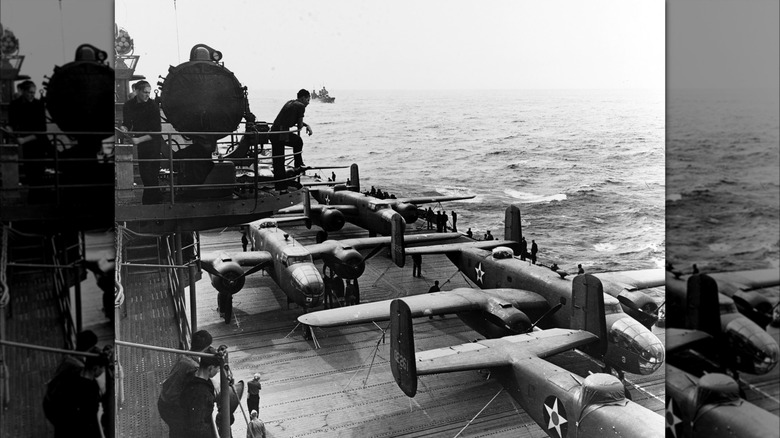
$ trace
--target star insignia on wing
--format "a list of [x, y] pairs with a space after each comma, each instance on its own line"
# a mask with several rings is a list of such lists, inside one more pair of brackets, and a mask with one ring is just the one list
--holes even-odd
[[483, 276], [485, 273], [482, 269], [481, 264], [480, 262], [476, 268], [475, 266], [475, 268], [477, 279], [478, 282], [483, 283]]
[[682, 423], [682, 419], [681, 419], [676, 415], [675, 410], [673, 399], [669, 396], [667, 403], [665, 416], [666, 422], [666, 426], [670, 431], [672, 437], [677, 438], [677, 430], [676, 428], [677, 424]]
[[562, 426], [568, 422], [564, 416], [565, 412], [559, 404], [557, 397], [552, 397], [553, 401], [551, 406], [545, 402], [544, 407], [549, 417], [547, 428], [549, 430], [555, 429], [558, 437], [563, 437], [564, 432], [562, 430]]
[[326, 205], [330, 205], [330, 200], [329, 195], [326, 195], [325, 198], [325, 203]]

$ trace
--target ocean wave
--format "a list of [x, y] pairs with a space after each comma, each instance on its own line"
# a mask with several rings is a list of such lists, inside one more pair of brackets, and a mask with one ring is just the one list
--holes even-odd
[[504, 193], [509, 196], [515, 199], [521, 203], [545, 203], [555, 201], [563, 201], [567, 199], [567, 194], [542, 195], [534, 194], [511, 189], [504, 189]]
[[594, 245], [594, 250], [598, 252], [608, 252], [613, 251], [618, 247], [614, 244], [610, 243], [598, 243]]

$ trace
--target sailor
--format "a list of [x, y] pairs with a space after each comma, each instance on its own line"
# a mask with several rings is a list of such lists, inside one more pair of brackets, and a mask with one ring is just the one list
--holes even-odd
[[[158, 399], [158, 410], [162, 419], [169, 426], [170, 438], [176, 438], [182, 436], [185, 426], [183, 417], [184, 413], [180, 404], [185, 386], [190, 376], [194, 375], [199, 366], [198, 360], [193, 357], [181, 354], [163, 383], [160, 395]], [[212, 337], [208, 331], [200, 330], [192, 334], [191, 351], [203, 352], [210, 348]]]
[[258, 412], [255, 410], [250, 412], [250, 421], [247, 427], [247, 438], [266, 438], [266, 429], [263, 421], [259, 419]]
[[377, 193], [375, 187], [373, 186], [371, 186], [371, 189], [369, 193], [370, 196], [375, 197]]
[[426, 215], [427, 229], [433, 229], [433, 223], [435, 219], [433, 210], [429, 207], [426, 212]]
[[531, 251], [531, 258], [532, 264], [536, 264], [537, 257], [538, 247], [534, 240], [532, 240]]
[[258, 372], [253, 375], [253, 379], [248, 382], [248, 388], [247, 407], [250, 412], [259, 410], [259, 391], [261, 390], [260, 375]]
[[699, 272], [699, 270], [696, 264], [693, 264], [692, 268], [693, 274], [698, 274]]
[[485, 240], [491, 241], [495, 239], [489, 230], [486, 233]]
[[303, 141], [300, 136], [301, 129], [305, 127], [308, 135], [311, 136], [313, 132], [310, 126], [303, 121], [305, 110], [312, 98], [308, 90], [302, 89], [297, 92], [297, 99], [286, 102], [278, 114], [272, 126], [272, 131], [287, 131], [293, 126], [297, 127], [297, 133], [288, 133], [274, 134], [270, 136], [272, 148], [274, 177], [276, 181], [276, 190], [286, 189], [287, 185], [285, 181], [279, 181], [287, 178], [284, 164], [285, 146], [292, 146], [294, 154], [294, 166], [299, 172], [305, 169], [302, 157]]
[[421, 264], [422, 258], [420, 254], [414, 254], [412, 255], [413, 267], [413, 277], [421, 277]]
[[[190, 378], [182, 392], [180, 401], [183, 415], [182, 419], [184, 424], [183, 435], [189, 438], [213, 438], [214, 421], [212, 416], [216, 399], [215, 389], [211, 379], [220, 371], [221, 360], [215, 356], [201, 358], [198, 369]], [[209, 347], [203, 352], [216, 355], [217, 351], [213, 347]]]
[[243, 252], [246, 252], [247, 250], [248, 244], [248, 240], [246, 232], [242, 232], [242, 235], [241, 240], [242, 244]]
[[446, 213], [446, 211], [442, 211], [441, 214], [442, 228], [442, 232], [447, 232], [447, 228], [448, 216]]
[[559, 267], [554, 261], [550, 267], [550, 268], [552, 271], [556, 271], [560, 268]]
[[336, 176], [335, 172], [332, 172], [332, 180], [335, 181], [336, 181]]
[[578, 264], [578, 275], [584, 274], [585, 272], [581, 264]]
[[[137, 94], [123, 105], [123, 122], [119, 129], [124, 132], [132, 131], [161, 132], [160, 108], [154, 100], [150, 99], [151, 87], [147, 81], [140, 81], [134, 85]], [[139, 171], [144, 188], [142, 199], [142, 204], [153, 204], [162, 202], [162, 193], [160, 188], [145, 188], [160, 185], [158, 180], [160, 167], [160, 161], [139, 161]], [[137, 155], [139, 160], [159, 160], [161, 156], [162, 135], [141, 134], [136, 137], [131, 137], [131, 143], [137, 147]]]
[[[55, 413], [54, 417], [55, 437], [70, 437], [101, 438], [103, 434], [98, 417], [101, 399], [100, 392], [100, 387], [96, 379], [103, 374], [108, 364], [108, 358], [102, 354], [97, 357], [87, 357], [84, 366], [77, 372], [65, 375], [59, 384], [55, 393], [51, 394], [52, 407], [49, 409]], [[94, 353], [101, 353], [97, 347], [93, 347], [87, 352]]]
[[443, 228], [442, 213], [441, 211], [437, 211], [436, 214], [436, 227], [437, 233], [441, 233], [443, 231], [442, 228]]
[[452, 230], [453, 232], [457, 232], [457, 227], [456, 227], [458, 215], [456, 215], [458, 214], [454, 211], [451, 212], [452, 220]]
[[466, 233], [466, 236], [469, 238], [473, 238], [473, 233], [470, 227], [469, 227]]
[[526, 260], [527, 250], [527, 242], [525, 238], [526, 237], [522, 237], [520, 243], [520, 257], [522, 261]]
[[[25, 80], [19, 86], [21, 93], [20, 97], [12, 101], [9, 106], [9, 126], [16, 131], [28, 131], [45, 132], [47, 128], [46, 123], [46, 109], [43, 101], [35, 98], [36, 87], [33, 81]], [[42, 159], [49, 158], [53, 152], [52, 146], [45, 134], [25, 134], [17, 137], [17, 141], [21, 149], [21, 159]], [[25, 175], [25, 182], [30, 185], [42, 185], [45, 174], [45, 163], [39, 162], [23, 163], [22, 169]]]

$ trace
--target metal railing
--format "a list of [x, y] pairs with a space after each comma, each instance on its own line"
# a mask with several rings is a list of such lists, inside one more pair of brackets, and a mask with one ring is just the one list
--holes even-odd
[[[167, 190], [166, 202], [174, 205], [177, 201], [177, 195], [188, 189], [218, 189], [231, 188], [235, 190], [248, 189], [256, 193], [265, 187], [272, 187], [279, 183], [293, 182], [298, 176], [278, 178], [275, 174], [272, 178], [260, 177], [261, 163], [268, 163], [272, 169], [273, 158], [283, 158], [287, 167], [301, 152], [278, 155], [264, 155], [265, 149], [260, 141], [250, 145], [248, 153], [245, 157], [229, 158], [225, 156], [240, 144], [242, 136], [267, 136], [277, 134], [295, 135], [293, 131], [245, 132], [244, 133], [203, 131], [177, 132], [136, 131], [126, 132], [116, 130], [126, 136], [132, 135], [139, 136], [150, 135], [162, 137], [166, 143], [165, 158], [128, 158], [131, 154], [120, 146], [131, 146], [126, 143], [118, 143], [116, 163], [117, 169], [117, 196], [128, 198], [122, 192], [144, 189], [152, 189]], [[176, 170], [190, 163], [199, 163], [207, 162], [216, 163], [231, 162], [248, 163], [249, 166], [236, 166], [241, 168], [249, 167], [253, 174], [251, 182], [234, 181], [223, 183], [182, 184], [176, 181], [180, 173]], [[175, 153], [174, 146], [192, 147], [195, 143], [180, 144], [176, 137], [188, 138], [192, 136], [229, 137], [230, 141], [218, 141], [216, 149], [209, 158], [174, 158]], [[153, 162], [161, 163], [158, 179], [168, 180], [165, 184], [142, 186], [138, 187], [134, 185], [135, 173], [131, 171], [136, 164]], [[219, 153], [220, 146], [231, 145], [225, 153]]]

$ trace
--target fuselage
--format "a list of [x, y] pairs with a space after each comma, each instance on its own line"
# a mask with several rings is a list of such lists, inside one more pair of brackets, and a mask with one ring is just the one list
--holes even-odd
[[686, 281], [670, 277], [667, 278], [667, 308], [666, 317], [668, 326], [677, 328], [698, 329], [706, 331], [717, 339], [722, 339], [731, 349], [734, 357], [728, 358], [739, 371], [747, 372], [753, 374], [765, 374], [776, 366], [780, 357], [780, 348], [775, 340], [763, 329], [744, 315], [739, 312], [733, 300], [725, 295], [717, 293], [719, 303], [720, 321], [719, 331], [714, 333], [704, 328], [690, 326], [689, 317], [687, 313], [688, 290]]
[[305, 308], [312, 308], [321, 304], [324, 294], [324, 282], [319, 272], [313, 262], [312, 257], [308, 250], [291, 236], [274, 226], [262, 227], [264, 223], [260, 222], [250, 226], [252, 249], [258, 251], [268, 251], [273, 257], [273, 265], [269, 272], [274, 280], [291, 301]]
[[385, 235], [391, 235], [391, 220], [393, 216], [401, 214], [392, 208], [396, 204], [390, 200], [384, 200], [347, 190], [342, 190], [336, 191], [330, 188], [326, 188], [313, 192], [313, 196], [320, 204], [331, 205], [351, 205], [357, 207], [357, 214], [344, 214], [345, 220], [353, 224], [376, 234]]
[[725, 392], [719, 389], [738, 391], [738, 384], [725, 375], [711, 374], [706, 378], [713, 381], [712, 389], [701, 388], [703, 381], [672, 366], [667, 366], [666, 373], [666, 420], [667, 436], [679, 438], [688, 437], [780, 437], [780, 418], [763, 409], [738, 397], [738, 394]]
[[[543, 319], [540, 323], [540, 328], [550, 328], [555, 327], [568, 328], [571, 324], [571, 311], [572, 281], [561, 277], [550, 269], [532, 264], [514, 257], [496, 258], [488, 251], [474, 248], [466, 248], [458, 252], [453, 252], [446, 254], [454, 264], [482, 289], [499, 288], [510, 288], [521, 289], [536, 293], [544, 298], [551, 307], [563, 302], [563, 306], [555, 313]], [[664, 360], [664, 345], [648, 329], [625, 313], [617, 299], [605, 292], [604, 300], [606, 315], [606, 325], [608, 334], [607, 349], [604, 359], [608, 364], [625, 371], [637, 374], [649, 374], [660, 368]], [[608, 283], [604, 285], [605, 290], [609, 287]]]
[[[582, 385], [572, 377], [571, 373], [542, 359], [520, 360], [513, 361], [512, 367], [501, 367], [493, 370], [506, 390], [545, 431], [551, 437], [576, 437], [585, 438], [608, 437], [659, 438], [664, 436], [663, 417], [645, 408], [622, 397], [613, 398], [617, 392], [622, 395], [622, 391], [611, 391], [603, 397], [581, 397], [587, 386], [592, 391], [598, 391], [600, 385], [590, 385], [590, 381], [606, 379], [603, 375], [590, 376]], [[618, 386], [621, 390], [623, 384], [612, 382], [612, 386]], [[601, 403], [591, 404], [593, 400], [600, 400]]]

